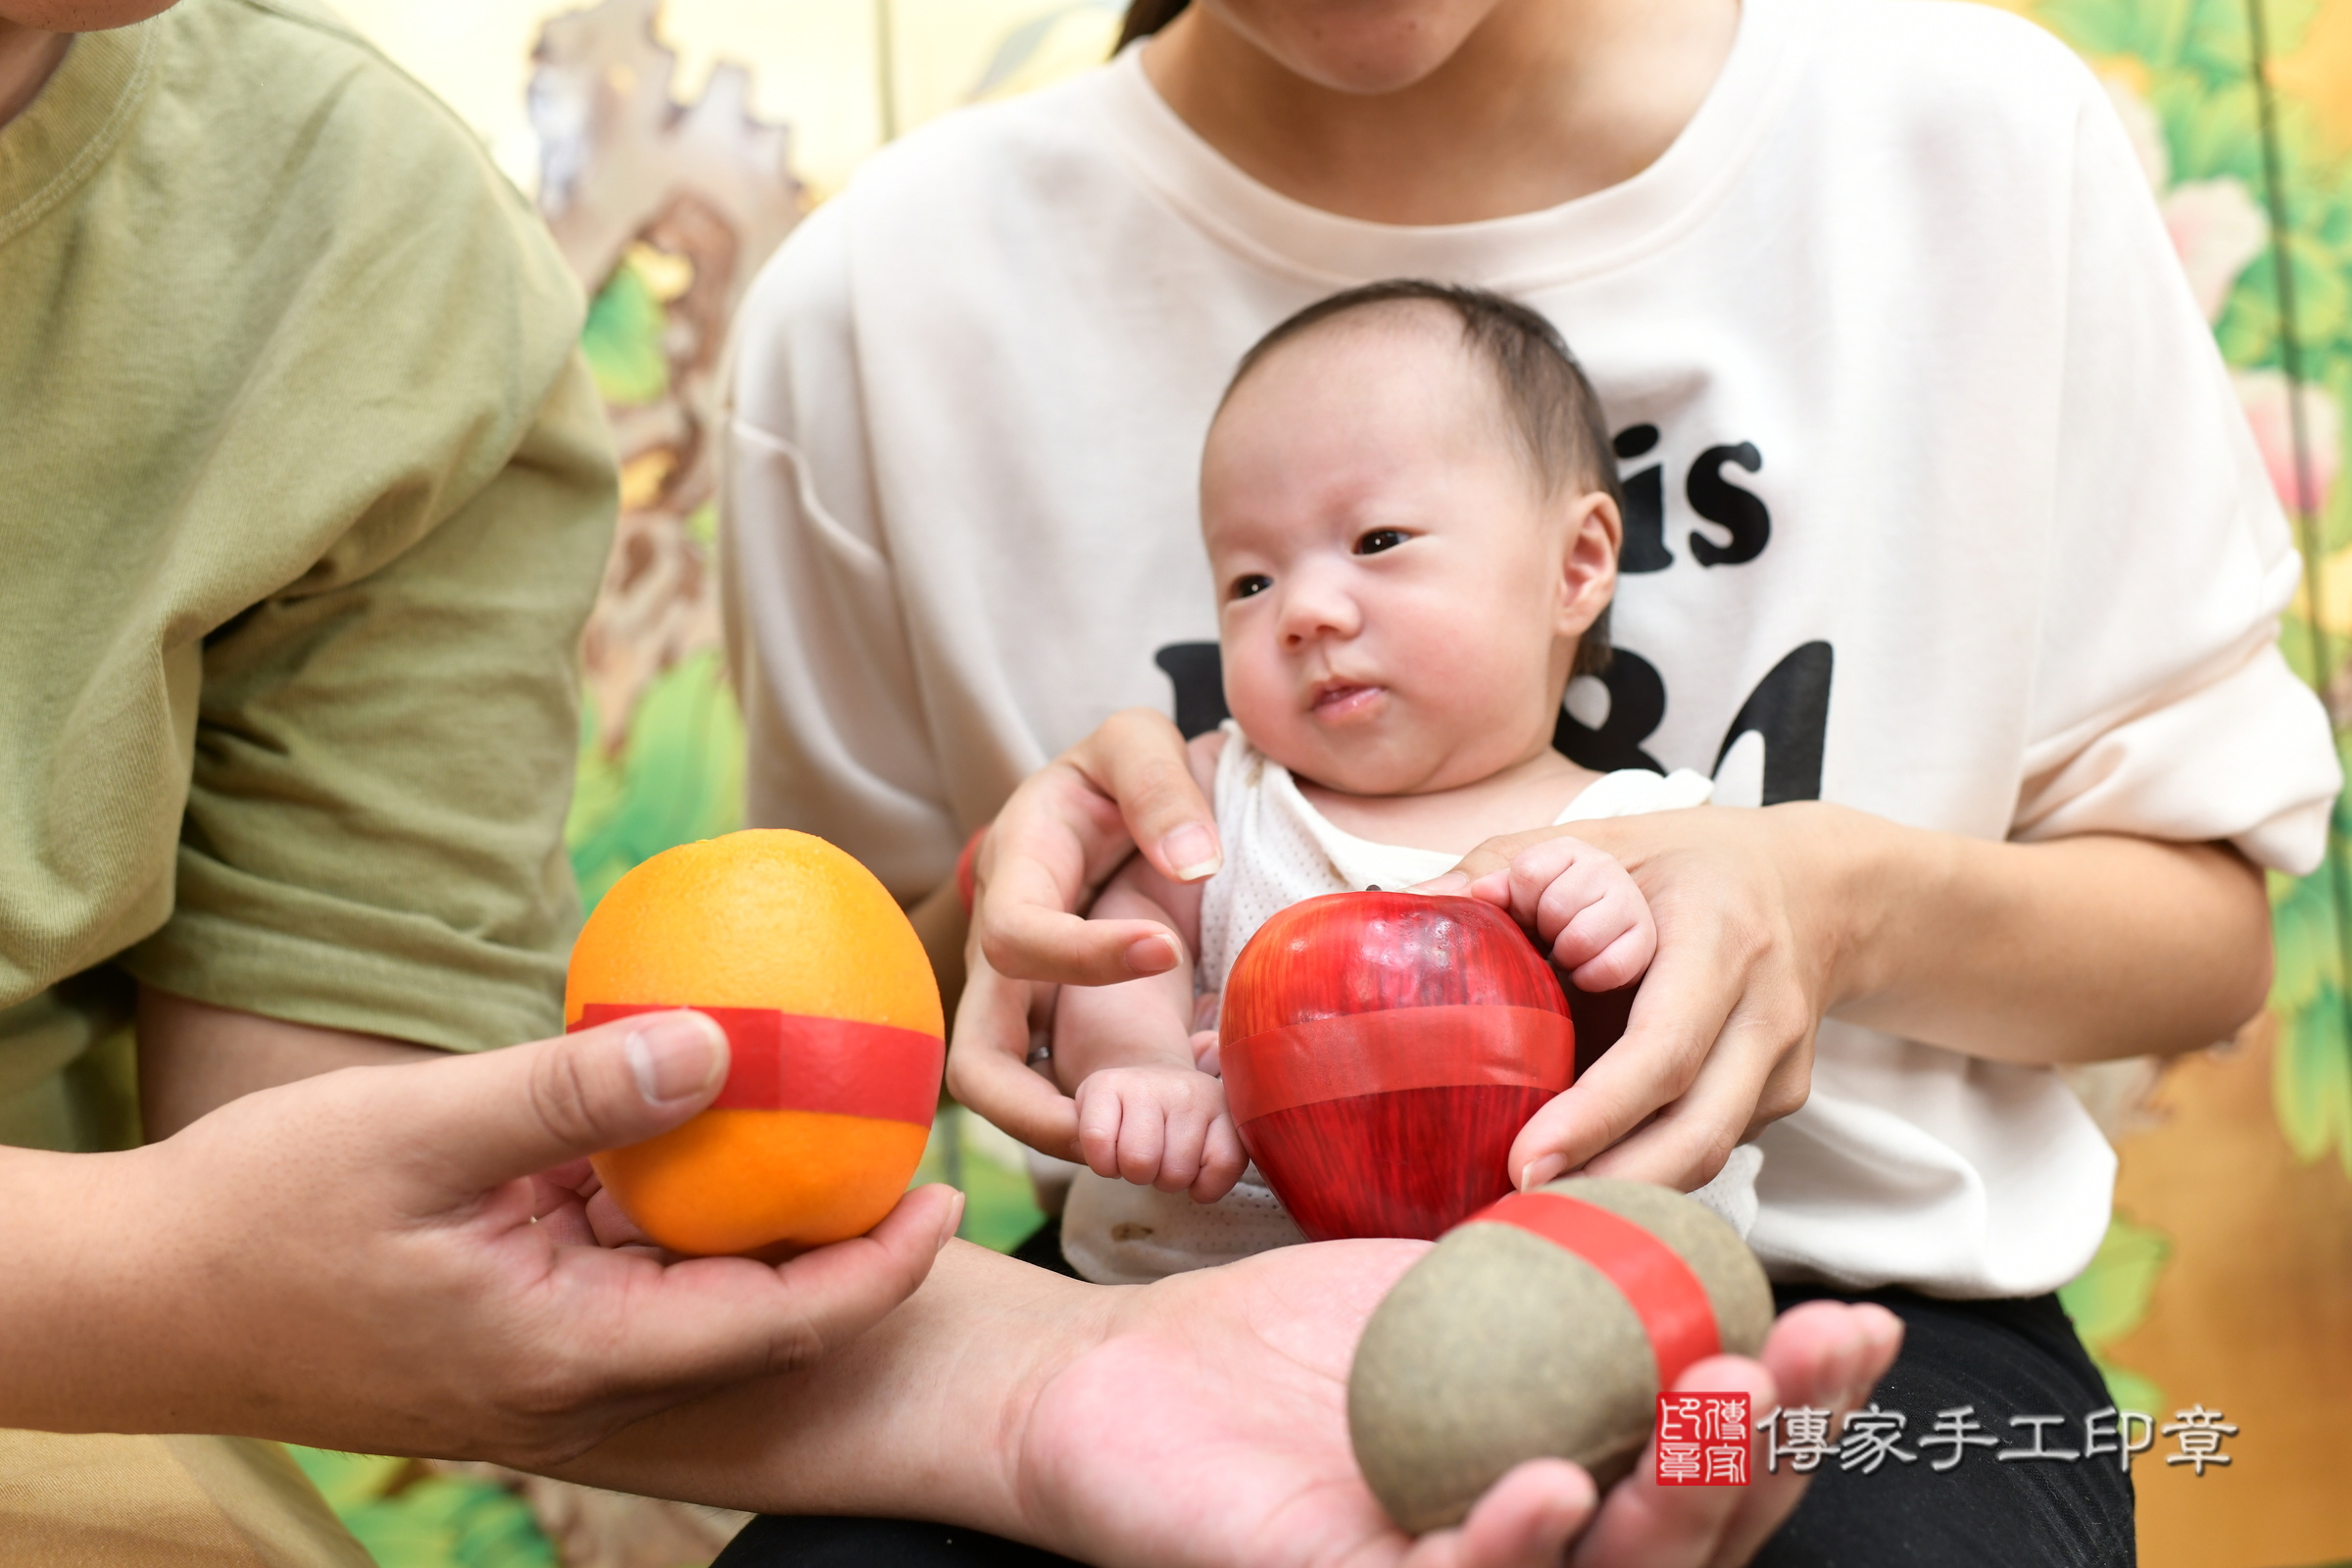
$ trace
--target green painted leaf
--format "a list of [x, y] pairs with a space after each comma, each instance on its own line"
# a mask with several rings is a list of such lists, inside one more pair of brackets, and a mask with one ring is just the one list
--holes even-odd
[[653, 403], [666, 394], [669, 383], [668, 364], [662, 345], [666, 318], [660, 302], [633, 267], [623, 262], [592, 301], [581, 335], [581, 347], [601, 395], [612, 405], [629, 406]]
[[2170, 1245], [2163, 1234], [2151, 1228], [2136, 1226], [2119, 1215], [2114, 1217], [2090, 1264], [2058, 1292], [2062, 1303], [2086, 1346], [2096, 1351], [2136, 1328], [2143, 1320], [2159, 1274], [2169, 1255]]
[[415, 1462], [405, 1458], [365, 1455], [288, 1446], [289, 1453], [380, 1568], [559, 1568], [559, 1559], [524, 1500], [491, 1483], [461, 1477], [419, 1476]]
[[2091, 1261], [2077, 1278], [2058, 1290], [2060, 1300], [2108, 1385], [2110, 1396], [2120, 1407], [2153, 1412], [2163, 1407], [2158, 1387], [2145, 1377], [2114, 1364], [2107, 1356], [2108, 1347], [2139, 1326], [2145, 1318], [2157, 1279], [2169, 1257], [2172, 1245], [2160, 1231], [2135, 1225], [2117, 1213]]
[[2312, 344], [2334, 343], [2352, 334], [2352, 273], [2348, 273], [2344, 259], [2317, 240], [2291, 231], [2287, 249], [2295, 300], [2295, 322], [2300, 341]]
[[2340, 963], [2331, 878], [2340, 873], [2331, 864], [2305, 878], [2278, 878], [2289, 890], [2274, 906], [2275, 972], [2269, 1006], [2284, 1019], [2311, 1005], [2322, 984], [2337, 977]]
[[407, 1470], [411, 1462], [404, 1458], [365, 1455], [286, 1445], [289, 1455], [339, 1515], [382, 1496]]
[[489, 1483], [457, 1477], [433, 1477], [413, 1483], [392, 1496], [368, 1502], [341, 1515], [345, 1524], [382, 1568], [561, 1568], [557, 1554], [522, 1498]]
[[2187, 9], [2183, 0], [2046, 0], [2036, 9], [2035, 17], [2079, 51], [2096, 57], [2132, 56], [2150, 61], [2164, 53], [2166, 36], [2180, 25], [2180, 16]]
[[733, 831], [742, 826], [746, 744], [742, 721], [716, 649], [692, 655], [656, 678], [638, 702], [619, 757], [607, 757], [592, 722], [585, 726], [574, 798], [565, 836], [584, 905], [590, 909], [612, 884], [640, 861], [672, 847]]
[[2135, 1372], [2102, 1362], [2097, 1363], [2111, 1399], [2119, 1410], [2132, 1410], [2160, 1416], [2167, 1406], [2161, 1388], [2151, 1380]]
[[2352, 1174], [2352, 1027], [2348, 1027], [2345, 995], [2332, 976], [2318, 987], [2310, 1004], [2282, 1020], [2273, 1064], [2274, 1106], [2282, 1132], [2297, 1157], [2307, 1162], [2321, 1158], [2332, 1146], [2348, 1176]]
[[2220, 318], [2214, 328], [2217, 343], [2227, 363], [2241, 369], [2274, 368], [2280, 351], [2279, 320], [2267, 259], [2258, 257], [2241, 274], [2228, 296]]

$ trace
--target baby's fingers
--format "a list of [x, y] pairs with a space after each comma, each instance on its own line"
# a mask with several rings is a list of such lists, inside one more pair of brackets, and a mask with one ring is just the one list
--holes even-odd
[[1580, 990], [1598, 993], [1617, 989], [1640, 981], [1657, 952], [1655, 920], [1646, 901], [1623, 870], [1611, 865], [1589, 900], [1559, 927], [1551, 945], [1552, 961], [1569, 972]]
[[1209, 1203], [1217, 1201], [1233, 1189], [1247, 1165], [1247, 1157], [1231, 1116], [1220, 1114], [1210, 1122], [1203, 1148], [1200, 1172], [1190, 1188], [1190, 1194], [1197, 1202]]
[[1099, 1086], [1082, 1083], [1076, 1097], [1079, 1152], [1087, 1166], [1099, 1175], [1114, 1179], [1122, 1174], [1120, 1150], [1126, 1117], [1120, 1096]]
[[1580, 854], [1592, 854], [1592, 847], [1572, 837], [1553, 837], [1519, 850], [1505, 866], [1483, 874], [1462, 891], [1472, 896], [1505, 908], [1522, 926], [1537, 927], [1540, 902], [1551, 883], [1575, 863]]
[[1169, 1109], [1164, 1121], [1163, 1144], [1152, 1185], [1170, 1194], [1190, 1191], [1200, 1175], [1205, 1155], [1205, 1146], [1211, 1120], [1210, 1113], [1185, 1104]]
[[1140, 1099], [1125, 1109], [1119, 1131], [1115, 1174], [1136, 1185], [1157, 1186], [1169, 1144], [1168, 1118], [1162, 1106]]
[[1570, 968], [1571, 979], [1580, 991], [1596, 994], [1618, 990], [1642, 979], [1656, 952], [1655, 932], [1645, 916], [1631, 926], [1621, 930], [1595, 956]]

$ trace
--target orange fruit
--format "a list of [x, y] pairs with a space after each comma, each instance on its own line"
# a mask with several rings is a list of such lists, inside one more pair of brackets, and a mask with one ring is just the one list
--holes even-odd
[[727, 1032], [733, 1054], [728, 1078], [713, 1105], [662, 1137], [595, 1156], [596, 1171], [626, 1214], [660, 1244], [682, 1252], [710, 1254], [827, 1243], [865, 1233], [895, 1206], [920, 1160], [940, 1089], [945, 1028], [937, 984], [915, 931], [882, 885], [856, 859], [817, 837], [786, 830], [751, 830], [674, 848], [644, 861], [612, 885], [586, 923], [570, 956], [565, 999], [566, 1029], [584, 1028], [638, 1012], [690, 1005], [710, 1013]]

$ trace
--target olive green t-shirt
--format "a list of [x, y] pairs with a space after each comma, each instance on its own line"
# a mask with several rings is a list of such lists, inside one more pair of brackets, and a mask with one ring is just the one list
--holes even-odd
[[609, 544], [616, 488], [604, 415], [575, 352], [581, 298], [537, 217], [444, 108], [324, 11], [301, 0], [188, 0], [147, 24], [79, 37], [27, 110], [0, 128], [0, 1141], [87, 1148], [117, 1125], [93, 1100], [92, 1047], [122, 1027], [133, 980], [220, 1005], [460, 1051], [553, 1033], [576, 901], [561, 840], [578, 726], [572, 659]]

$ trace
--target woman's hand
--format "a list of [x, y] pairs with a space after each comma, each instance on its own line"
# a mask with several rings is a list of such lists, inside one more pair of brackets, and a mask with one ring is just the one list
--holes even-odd
[[[1359, 1242], [1287, 1248], [1123, 1294], [1101, 1340], [1044, 1382], [1023, 1431], [1019, 1467], [1035, 1499], [1022, 1534], [1083, 1560], [1103, 1562], [1399, 1565], [1403, 1568], [1501, 1568], [1566, 1561], [1584, 1568], [1688, 1568], [1744, 1563], [1800, 1500], [1804, 1476], [1766, 1473], [1758, 1436], [1747, 1488], [1658, 1488], [1653, 1444], [1625, 1483], [1598, 1498], [1584, 1472], [1563, 1461], [1531, 1461], [1499, 1481], [1461, 1526], [1410, 1541], [1396, 1533], [1366, 1489], [1348, 1444], [1345, 1408], [1348, 1367], [1365, 1320], [1397, 1276], [1426, 1250], [1426, 1243]], [[1900, 1322], [1883, 1308], [1813, 1301], [1776, 1321], [1759, 1361], [1720, 1355], [1689, 1368], [1677, 1388], [1747, 1394], [1756, 1416], [1785, 1404], [1856, 1409], [1890, 1364], [1901, 1340]]]
[[1523, 1189], [1575, 1169], [1693, 1189], [1711, 1178], [1740, 1139], [1802, 1104], [1808, 1093], [1814, 1034], [1836, 981], [1832, 964], [1842, 940], [1827, 891], [1803, 872], [1834, 852], [1815, 841], [1829, 825], [1816, 819], [1830, 808], [1807, 805], [1757, 811], [1708, 808], [1588, 821], [1488, 841], [1451, 872], [1419, 891], [1467, 893], [1507, 907], [1524, 925], [1537, 926], [1556, 842], [1570, 840], [1598, 847], [1622, 864], [1648, 903], [1658, 945], [1621, 1039], [1522, 1129], [1507, 1161]]
[[1182, 957], [1167, 927], [1152, 920], [1089, 920], [1078, 914], [1141, 844], [1151, 864], [1173, 881], [1192, 882], [1213, 874], [1222, 860], [1212, 813], [1190, 769], [1184, 740], [1166, 717], [1151, 710], [1124, 710], [1017, 788], [988, 831], [975, 859], [975, 898], [963, 997], [956, 1010], [947, 1086], [956, 1099], [1030, 1147], [1065, 1159], [1080, 1159], [1076, 1107], [1052, 1082], [1026, 1065], [1033, 1047], [1047, 1042], [1057, 984], [1104, 985], [1166, 972]]
[[599, 1247], [584, 1155], [663, 1133], [707, 1105], [726, 1078], [726, 1041], [707, 1018], [684, 1012], [646, 1016], [483, 1055], [336, 1071], [237, 1099], [161, 1144], [115, 1155], [0, 1152], [17, 1261], [0, 1273], [0, 1319], [9, 1323], [13, 1352], [0, 1372], [0, 1424], [66, 1431], [227, 1432], [376, 1453], [486, 1458], [534, 1467], [576, 1453], [631, 1422], [717, 1386], [806, 1364], [831, 1353], [890, 1312], [921, 1284], [961, 1214], [961, 1197], [936, 1185], [911, 1192], [873, 1232], [775, 1266], [743, 1258], [665, 1259], [646, 1250]]
[[1907, 827], [1858, 810], [1811, 801], [1756, 809], [1706, 808], [1584, 822], [1493, 840], [1424, 891], [1471, 891], [1532, 916], [1513, 861], [1544, 859], [1543, 842], [1572, 835], [1614, 854], [1649, 900], [1659, 943], [1620, 1041], [1524, 1128], [1509, 1159], [1525, 1185], [1576, 1168], [1691, 1188], [1712, 1177], [1735, 1143], [1805, 1102], [1817, 1027], [1825, 1014], [1988, 1059], [2036, 1064], [2190, 1050], [2227, 1037], [2261, 1005], [2269, 981], [2269, 914], [2260, 875], [2230, 847], [2102, 835], [2015, 844]]

